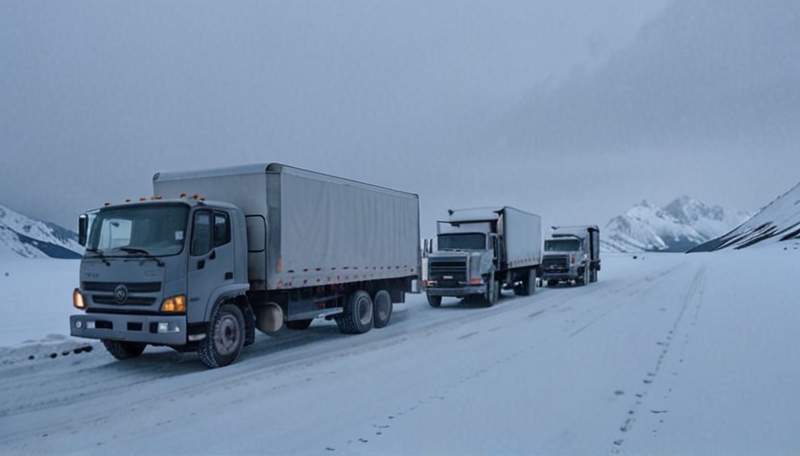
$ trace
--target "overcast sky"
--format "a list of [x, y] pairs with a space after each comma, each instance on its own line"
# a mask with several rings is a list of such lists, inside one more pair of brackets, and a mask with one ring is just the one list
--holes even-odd
[[103, 204], [151, 194], [151, 178], [155, 172], [274, 161], [417, 193], [421, 200], [423, 235], [430, 235], [447, 208], [510, 204], [542, 215], [545, 224], [591, 223], [602, 225], [644, 198], [662, 206], [685, 193], [710, 204], [756, 210], [800, 182], [800, 2], [793, 0], [607, 0], [467, 1], [404, 0], [392, 1], [72, 1], [0, 0], [0, 205], [75, 229], [78, 213]]

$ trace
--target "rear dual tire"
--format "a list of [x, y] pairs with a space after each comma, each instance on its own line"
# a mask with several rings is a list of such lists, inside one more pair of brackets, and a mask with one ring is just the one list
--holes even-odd
[[340, 331], [346, 334], [361, 334], [370, 330], [373, 326], [373, 318], [374, 312], [372, 299], [366, 291], [359, 290], [348, 297], [343, 313], [335, 319]]
[[521, 296], [525, 296], [534, 295], [536, 288], [536, 284], [537, 274], [535, 269], [530, 269], [527, 273], [525, 277], [514, 290], [515, 294]]
[[393, 305], [390, 293], [385, 290], [380, 290], [375, 295], [373, 299], [373, 328], [382, 328], [389, 324], [393, 309]]

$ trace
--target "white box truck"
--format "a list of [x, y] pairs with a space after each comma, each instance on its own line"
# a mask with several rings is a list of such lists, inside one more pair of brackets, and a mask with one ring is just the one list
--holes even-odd
[[541, 260], [541, 218], [537, 215], [506, 206], [505, 207], [449, 210], [447, 219], [437, 222], [436, 250], [431, 242], [426, 242], [427, 277], [425, 284], [425, 290], [429, 304], [433, 307], [439, 307], [443, 297], [481, 297], [490, 307], [498, 300], [501, 288], [509, 288], [519, 295], [529, 295], [534, 293]]
[[106, 206], [79, 216], [79, 237], [86, 250], [80, 266], [80, 283], [73, 293], [73, 305], [84, 312], [70, 316], [71, 335], [102, 340], [108, 351], [119, 360], [139, 356], [147, 345], [168, 346], [180, 351], [197, 351], [202, 362], [210, 367], [226, 366], [237, 359], [243, 347], [255, 342], [255, 328], [271, 333], [283, 327], [305, 330], [317, 316], [335, 320], [343, 333], [361, 333], [388, 325], [394, 303], [404, 302], [406, 292], [411, 292], [420, 274], [419, 205], [417, 195], [273, 163], [195, 171], [157, 173], [153, 179], [154, 198]]
[[545, 241], [545, 250], [542, 268], [542, 279], [549, 286], [555, 286], [561, 283], [567, 283], [579, 285], [596, 282], [601, 265], [600, 255], [599, 228], [595, 225], [578, 226], [552, 227], [551, 237]]

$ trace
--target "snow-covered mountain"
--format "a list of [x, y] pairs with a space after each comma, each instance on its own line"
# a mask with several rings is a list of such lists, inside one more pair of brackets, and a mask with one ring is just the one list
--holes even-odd
[[657, 206], [645, 200], [629, 209], [625, 214], [616, 217], [609, 221], [601, 235], [601, 247], [608, 252], [658, 251], [684, 252], [733, 229], [749, 218], [751, 214], [745, 211], [724, 209], [718, 206], [709, 206], [689, 196], [681, 196], [663, 208]]
[[79, 258], [82, 254], [84, 248], [77, 243], [77, 235], [73, 232], [50, 222], [39, 221], [20, 214], [0, 205], [0, 258], [16, 257], [39, 258], [59, 258], [70, 259]]
[[693, 248], [692, 252], [712, 251], [727, 248], [741, 249], [756, 244], [768, 242], [776, 242], [792, 240], [800, 240], [800, 183], [798, 185], [763, 208], [758, 213], [741, 225], [726, 234]]

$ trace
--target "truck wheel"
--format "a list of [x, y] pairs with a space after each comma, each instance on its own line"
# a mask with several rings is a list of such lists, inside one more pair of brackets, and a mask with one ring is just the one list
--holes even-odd
[[285, 322], [285, 326], [290, 329], [297, 330], [303, 330], [308, 329], [313, 319], [305, 319], [299, 320], [289, 321]]
[[520, 284], [515, 286], [514, 289], [515, 294], [521, 296], [528, 296], [534, 294], [536, 286], [536, 269], [529, 269], [525, 277]]
[[487, 288], [485, 298], [484, 298], [487, 305], [489, 307], [493, 306], [499, 299], [499, 287], [497, 281], [493, 280], [490, 280], [487, 285]]
[[118, 360], [123, 360], [137, 357], [142, 354], [147, 344], [141, 343], [127, 342], [111, 340], [102, 340], [102, 342], [109, 353]]
[[430, 306], [436, 308], [440, 307], [442, 300], [442, 296], [436, 296], [428, 294], [427, 296], [427, 300]]
[[393, 304], [389, 292], [385, 290], [380, 290], [375, 295], [373, 302], [373, 326], [376, 328], [384, 328], [389, 322], [393, 308]]
[[584, 286], [585, 285], [589, 283], [589, 276], [590, 278], [589, 270], [588, 268], [584, 268], [582, 275], [576, 280], [576, 285]]
[[528, 272], [527, 282], [524, 282], [525, 291], [525, 295], [533, 295], [536, 290], [536, 284], [537, 274], [535, 269], [530, 269]]
[[555, 280], [550, 279], [552, 280], [547, 280], [547, 285], [548, 287], [552, 287], [556, 286], [558, 282], [559, 281]]
[[593, 283], [597, 282], [598, 278], [598, 273], [596, 269], [592, 269], [590, 275], [590, 282]]
[[207, 367], [212, 368], [227, 366], [235, 361], [240, 354], [244, 344], [245, 333], [244, 328], [244, 319], [241, 311], [235, 304], [223, 304], [216, 312], [209, 324], [206, 336], [200, 343], [198, 350], [199, 358]]
[[351, 334], [360, 334], [369, 331], [373, 325], [373, 306], [372, 301], [369, 295], [366, 291], [360, 290], [349, 296], [343, 313], [336, 318], [337, 325], [342, 333]]

